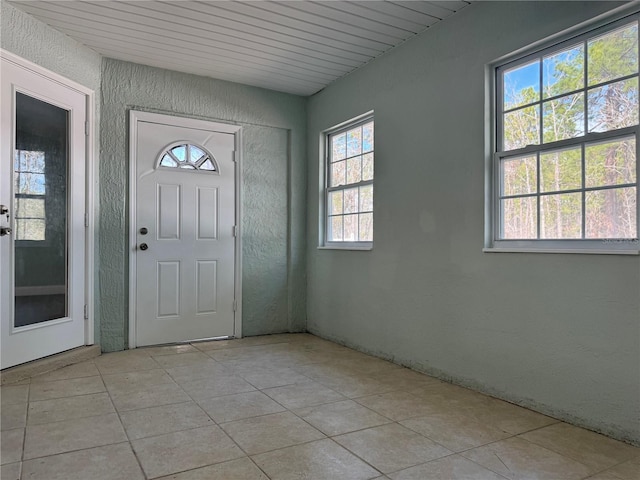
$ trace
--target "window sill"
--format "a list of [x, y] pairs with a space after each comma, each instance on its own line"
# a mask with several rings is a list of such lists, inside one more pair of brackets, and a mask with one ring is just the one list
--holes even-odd
[[326, 245], [316, 247], [319, 250], [341, 250], [364, 251], [370, 251], [373, 249], [373, 245], [367, 246], [361, 245], [363, 246], [351, 245], [332, 245], [328, 246]]
[[602, 255], [633, 255], [637, 256], [640, 255], [640, 251], [637, 249], [619, 249], [615, 250], [593, 249], [559, 249], [527, 248], [500, 248], [491, 247], [482, 249], [483, 253], [531, 253], [554, 254], [579, 254]]

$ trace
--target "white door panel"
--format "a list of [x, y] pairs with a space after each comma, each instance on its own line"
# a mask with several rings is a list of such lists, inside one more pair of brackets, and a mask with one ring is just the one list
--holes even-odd
[[[171, 124], [173, 117], [165, 117], [167, 124], [137, 120], [135, 149], [136, 189], [135, 209], [136, 235], [133, 251], [135, 258], [135, 304], [136, 344], [141, 346], [234, 335], [235, 265], [235, 190], [236, 166], [234, 160], [235, 134], [216, 131], [213, 123], [209, 129], [192, 128]], [[180, 163], [180, 154], [176, 153], [171, 167], [160, 166], [160, 160], [167, 150], [189, 154], [189, 150], [180, 150], [181, 146], [187, 144], [196, 146], [211, 157], [218, 171], [189, 169], [188, 162]], [[144, 227], [146, 234], [140, 233]]]
[[8, 212], [0, 217], [0, 226], [12, 228], [12, 233], [0, 237], [0, 281], [1, 369], [83, 345], [85, 341], [85, 169], [86, 143], [85, 128], [87, 98], [85, 94], [11, 60], [3, 54], [1, 88], [1, 119], [0, 204], [7, 206]]

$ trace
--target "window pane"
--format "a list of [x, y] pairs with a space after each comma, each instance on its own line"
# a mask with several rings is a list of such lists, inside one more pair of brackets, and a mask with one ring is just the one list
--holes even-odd
[[580, 44], [543, 59], [543, 97], [547, 98], [559, 95], [580, 89], [584, 87], [584, 46]]
[[165, 154], [162, 158], [160, 164], [161, 166], [168, 167], [177, 167], [177, 163], [171, 158], [169, 154]]
[[603, 143], [589, 144], [585, 147], [585, 159], [586, 187], [597, 187], [601, 186], [627, 184], [636, 182], [636, 147], [635, 138], [630, 137], [623, 140]]
[[536, 156], [530, 156], [526, 157], [522, 157], [506, 159], [502, 161], [502, 196], [508, 196], [535, 193], [537, 190], [537, 177]]
[[192, 163], [196, 163], [200, 160], [206, 155], [204, 151], [197, 147], [193, 145], [190, 145], [190, 160]]
[[589, 86], [638, 72], [638, 39], [637, 22], [588, 41], [588, 82]]
[[215, 168], [213, 164], [209, 158], [208, 158], [200, 165], [200, 169], [203, 170], [211, 171], [215, 171]]
[[585, 204], [586, 208], [586, 238], [636, 238], [637, 234], [636, 218], [637, 218], [636, 187], [629, 187], [586, 192]]
[[186, 158], [186, 145], [182, 145], [180, 146], [174, 147], [171, 151], [176, 158], [177, 158], [179, 162], [184, 162]]
[[511, 150], [524, 147], [528, 145], [536, 145], [540, 143], [540, 132], [539, 105], [524, 108], [504, 114], [504, 150]]
[[582, 173], [581, 148], [577, 148], [555, 151], [549, 153], [541, 154], [540, 159], [540, 192], [549, 192], [576, 189], [580, 189], [582, 185]]
[[362, 152], [368, 152], [374, 150], [374, 124], [375, 123], [371, 122], [363, 125], [363, 141]]
[[528, 197], [524, 198], [505, 199], [501, 201], [502, 221], [502, 239], [535, 239], [537, 236], [537, 206], [535, 197]]
[[584, 135], [584, 93], [566, 96], [550, 101], [544, 102], [543, 107], [543, 142], [547, 143], [569, 138], [573, 138]]
[[18, 218], [34, 218], [45, 219], [45, 203], [44, 198], [24, 198], [16, 197], [16, 209], [15, 216]]
[[336, 191], [334, 192], [330, 192], [329, 197], [329, 209], [330, 215], [343, 214], [343, 191]]
[[342, 133], [332, 136], [331, 135], [332, 152], [331, 161], [334, 162], [346, 158], [346, 133]]
[[347, 178], [347, 183], [349, 184], [353, 183], [357, 183], [361, 181], [361, 156], [356, 156], [358, 157], [351, 158], [347, 160], [347, 170], [346, 174]]
[[17, 170], [15, 171], [16, 189], [16, 194], [37, 195], [45, 195], [46, 191], [46, 186], [45, 174], [39, 173], [26, 173]]
[[15, 221], [16, 229], [16, 238], [21, 240], [40, 241], [45, 240], [46, 219], [21, 219], [17, 218]]
[[361, 156], [363, 160], [362, 169], [362, 180], [366, 181], [374, 179], [374, 156], [373, 152]]
[[328, 237], [330, 241], [339, 241], [343, 240], [343, 216], [337, 216], [335, 217], [330, 217], [329, 228], [330, 229]]
[[346, 182], [346, 177], [345, 173], [346, 161], [342, 161], [334, 163], [330, 165], [331, 173], [331, 177], [330, 186], [334, 187], [335, 186], [344, 185]]
[[344, 190], [344, 213], [356, 213], [358, 210], [358, 188], [351, 188], [353, 189]]
[[343, 240], [347, 242], [352, 242], [357, 241], [358, 235], [358, 215], [347, 215], [343, 217], [344, 219], [344, 236]]
[[358, 127], [348, 131], [347, 134], [347, 157], [358, 155], [362, 154], [362, 127]]
[[602, 132], [634, 125], [638, 124], [638, 78], [632, 78], [627, 80], [606, 85], [589, 91], [588, 96], [589, 128], [589, 132]]
[[364, 123], [358, 124], [356, 120], [351, 126], [346, 126], [340, 133], [330, 134], [328, 138], [330, 151], [328, 173], [326, 207], [327, 223], [326, 242], [372, 242], [372, 233], [373, 185], [364, 185], [364, 182], [371, 183], [374, 173], [374, 120], [369, 120]]
[[373, 213], [365, 213], [359, 215], [359, 241], [373, 241]]
[[[66, 317], [67, 313], [69, 277], [67, 255], [70, 246], [68, 241], [69, 229], [68, 207], [71, 200], [69, 193], [69, 167], [70, 163], [69, 124], [71, 112], [21, 93], [15, 93], [15, 158], [18, 157], [13, 173], [17, 186], [13, 199], [15, 236], [13, 280], [17, 293], [24, 287], [53, 286], [53, 290], [42, 295], [14, 295], [14, 307], [13, 326], [20, 327]], [[43, 248], [31, 248], [26, 245], [38, 245]], [[82, 209], [84, 205], [74, 205], [74, 208]]]
[[510, 70], [505, 71], [503, 75], [504, 110], [508, 110], [520, 106], [532, 103], [539, 100], [540, 94], [540, 63], [538, 59], [533, 62]]
[[368, 185], [366, 186], [360, 187], [360, 206], [359, 211], [364, 212], [373, 211], [373, 185]]
[[14, 170], [23, 172], [38, 173], [44, 173], [45, 163], [45, 152], [40, 151], [16, 150], [15, 157]]
[[542, 196], [540, 200], [541, 229], [540, 238], [545, 239], [559, 239], [582, 238], [582, 193], [570, 193], [572, 194], [548, 195]]

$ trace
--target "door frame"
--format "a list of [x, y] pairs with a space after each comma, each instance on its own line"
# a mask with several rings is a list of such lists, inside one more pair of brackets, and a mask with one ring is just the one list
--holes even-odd
[[89, 88], [8, 51], [0, 48], [0, 56], [2, 60], [12, 63], [20, 68], [76, 91], [85, 97], [85, 217], [84, 221], [85, 229], [84, 282], [84, 302], [85, 306], [84, 331], [85, 345], [93, 345], [95, 341], [95, 307], [94, 303], [95, 297], [94, 265], [95, 257], [95, 216], [96, 206], [94, 196], [94, 183], [97, 173], [95, 133], [95, 92]]
[[136, 286], [137, 252], [136, 243], [137, 233], [136, 229], [137, 189], [137, 156], [138, 122], [145, 122], [189, 128], [211, 130], [234, 135], [235, 151], [234, 157], [235, 173], [234, 177], [235, 199], [235, 235], [234, 286], [236, 307], [234, 311], [234, 338], [242, 338], [242, 230], [241, 226], [242, 184], [242, 126], [213, 120], [197, 119], [173, 114], [149, 112], [131, 109], [129, 113], [129, 234], [128, 242], [129, 276], [129, 315], [128, 348], [133, 349], [137, 347], [137, 327], [136, 306], [137, 290]]

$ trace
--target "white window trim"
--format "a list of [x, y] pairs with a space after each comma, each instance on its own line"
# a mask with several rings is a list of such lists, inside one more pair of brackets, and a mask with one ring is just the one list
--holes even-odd
[[[366, 123], [371, 120], [375, 122], [373, 110], [341, 123], [321, 132], [320, 139], [320, 175], [319, 218], [319, 244], [317, 248], [320, 250], [339, 250], [362, 251], [371, 251], [373, 248], [373, 241], [367, 242], [336, 242], [327, 240], [329, 218], [328, 213], [329, 174], [330, 154], [329, 141], [330, 135], [352, 127]], [[373, 185], [375, 180], [375, 145], [374, 148], [374, 179], [365, 181], [354, 184], [345, 185], [344, 188], [348, 188], [366, 185]]]
[[[539, 152], [549, 149], [555, 150], [564, 146], [578, 144], [575, 138], [503, 152], [498, 150], [501, 139], [502, 122], [497, 121], [497, 102], [501, 92], [497, 72], [499, 68], [511, 63], [518, 62], [525, 63], [528, 58], [538, 56], [542, 50], [560, 48], [564, 45], [568, 45], [579, 37], [599, 29], [604, 31], [618, 28], [620, 24], [634, 16], [640, 17], [640, 9], [635, 5], [620, 8], [528, 46], [510, 55], [501, 58], [487, 65], [485, 71], [486, 87], [485, 94], [487, 110], [490, 114], [485, 153], [485, 237], [483, 253], [523, 253], [640, 255], [640, 239], [565, 239], [543, 240], [499, 240], [500, 217], [499, 202], [500, 169], [499, 162], [501, 157], [522, 155], [531, 152]], [[599, 133], [587, 133], [578, 139], [579, 145], [627, 135], [636, 135], [636, 170], [637, 194], [640, 198], [640, 124], [622, 129]], [[637, 219], [636, 224], [640, 233], [640, 202], [636, 210]]]

